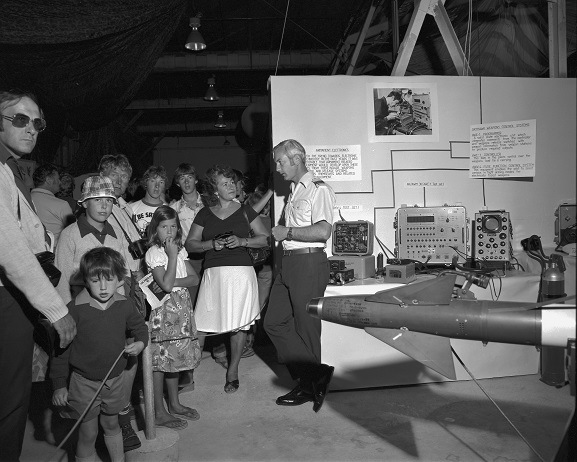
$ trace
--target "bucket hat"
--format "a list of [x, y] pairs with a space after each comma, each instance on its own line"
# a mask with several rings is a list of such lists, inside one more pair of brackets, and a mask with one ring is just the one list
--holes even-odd
[[88, 199], [96, 198], [109, 197], [116, 201], [116, 197], [114, 193], [114, 187], [112, 181], [108, 177], [96, 176], [91, 176], [86, 178], [83, 184], [81, 196], [77, 203], [81, 204]]

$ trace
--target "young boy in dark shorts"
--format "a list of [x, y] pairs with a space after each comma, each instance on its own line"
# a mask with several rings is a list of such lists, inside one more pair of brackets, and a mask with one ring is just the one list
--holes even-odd
[[[113, 368], [104, 386], [80, 425], [75, 461], [94, 461], [96, 456], [95, 443], [98, 433], [98, 416], [104, 432], [104, 440], [112, 462], [124, 461], [123, 441], [117, 415], [125, 406], [123, 375], [128, 355], [137, 356], [148, 343], [148, 329], [142, 317], [131, 300], [117, 293], [117, 288], [121, 285], [126, 272], [124, 259], [119, 252], [107, 247], [97, 247], [85, 253], [80, 262], [80, 274], [86, 286], [67, 306], [77, 326], [77, 335], [71, 344], [54, 357], [50, 375], [54, 389], [52, 402], [56, 406], [62, 406], [60, 413], [63, 417], [78, 419], [90, 402], [110, 369], [123, 350], [123, 355]], [[134, 338], [134, 343], [126, 345], [126, 331]]]

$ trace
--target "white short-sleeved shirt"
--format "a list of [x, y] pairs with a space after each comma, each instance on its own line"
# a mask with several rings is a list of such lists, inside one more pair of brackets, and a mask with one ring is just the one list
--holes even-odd
[[[294, 228], [310, 226], [321, 221], [325, 221], [331, 225], [333, 224], [334, 207], [336, 202], [336, 197], [332, 188], [322, 180], [314, 178], [311, 172], [307, 172], [301, 178], [298, 183], [292, 183], [290, 196], [284, 210], [285, 222], [285, 226]], [[324, 248], [327, 242], [304, 242], [283, 240], [283, 249], [288, 250], [309, 247], [319, 247]]]
[[134, 214], [133, 219], [142, 236], [145, 236], [145, 233], [148, 226], [156, 209], [162, 205], [168, 205], [164, 203], [162, 204], [155, 204], [153, 205], [148, 203], [143, 200], [140, 200], [130, 204], [130, 206]]
[[[166, 269], [168, 264], [168, 256], [163, 248], [154, 245], [148, 249], [145, 258], [146, 264], [150, 271], [160, 265]], [[176, 278], [185, 278], [187, 275], [187, 271], [185, 261], [188, 260], [188, 255], [185, 249], [181, 248], [178, 254], [176, 269]], [[182, 289], [178, 286], [174, 286], [172, 290], [173, 291]]]

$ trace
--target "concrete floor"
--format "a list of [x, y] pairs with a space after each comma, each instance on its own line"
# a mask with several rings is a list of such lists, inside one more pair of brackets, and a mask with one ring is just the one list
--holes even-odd
[[[321, 411], [314, 414], [311, 404], [295, 407], [280, 407], [275, 404], [275, 398], [293, 387], [285, 368], [275, 362], [274, 348], [269, 344], [256, 346], [257, 355], [241, 360], [240, 388], [235, 394], [224, 394], [225, 370], [215, 363], [207, 352], [195, 374], [196, 390], [181, 394], [181, 402], [198, 410], [202, 416], [199, 421], [189, 423], [188, 428], [178, 433], [179, 461], [446, 461], [482, 461], [501, 462], [553, 460], [575, 403], [568, 386], [558, 389], [546, 385], [535, 375], [479, 380], [480, 384], [502, 409], [540, 456], [535, 455], [473, 381], [464, 381], [362, 390], [333, 392], [329, 394]], [[55, 448], [46, 443], [34, 440], [31, 423], [24, 443], [23, 462], [47, 461]], [[139, 455], [133, 450], [127, 460], [139, 460]]]

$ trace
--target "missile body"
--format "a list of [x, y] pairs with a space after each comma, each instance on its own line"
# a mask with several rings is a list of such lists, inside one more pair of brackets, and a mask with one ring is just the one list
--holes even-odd
[[454, 379], [455, 375], [449, 338], [526, 345], [567, 347], [567, 340], [575, 337], [575, 307], [558, 309], [534, 309], [528, 303], [491, 301], [482, 301], [471, 299], [452, 299], [452, 293], [455, 277], [444, 277], [412, 284], [368, 295], [337, 296], [312, 299], [307, 306], [308, 313], [325, 321], [363, 329], [368, 333], [448, 377]]
[[[374, 328], [397, 329], [430, 334], [450, 338], [515, 344], [559, 346], [566, 347], [567, 335], [563, 341], [559, 336], [542, 335], [543, 323], [541, 310], [525, 310], [527, 304], [514, 302], [497, 302], [472, 300], [455, 300], [448, 305], [426, 306], [407, 306], [386, 304], [366, 301], [367, 294], [358, 296], [317, 298], [312, 300], [307, 307], [309, 314], [329, 322], [360, 328]], [[572, 310], [556, 310], [569, 318]], [[498, 303], [499, 309], [490, 308]]]

